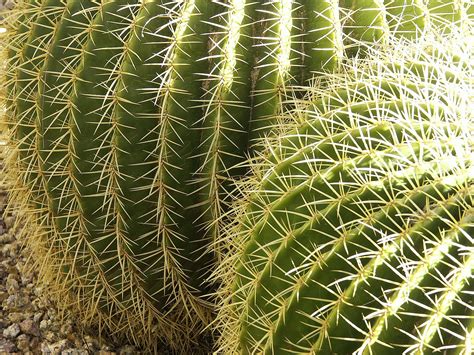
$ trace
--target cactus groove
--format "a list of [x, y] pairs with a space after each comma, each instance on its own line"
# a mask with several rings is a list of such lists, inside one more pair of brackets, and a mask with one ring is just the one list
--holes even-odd
[[467, 42], [456, 45], [424, 38], [418, 45], [395, 41], [395, 50], [343, 67], [344, 75], [336, 77], [325, 89], [315, 88], [303, 104], [286, 115], [295, 127], [268, 146], [267, 153], [254, 163], [253, 170], [255, 176], [241, 183], [243, 191], [248, 191], [234, 209], [235, 222], [228, 230], [228, 256], [215, 276], [223, 280], [221, 311], [218, 318], [221, 332], [220, 350], [226, 353], [386, 353], [398, 354], [404, 351], [418, 353], [454, 349], [460, 353], [469, 353], [474, 315], [470, 301], [473, 264], [472, 241], [474, 230], [474, 169], [472, 137], [474, 133], [472, 110], [473, 79], [472, 50]]
[[[428, 28], [455, 28], [473, 13], [467, 2], [459, 0], [442, 3], [438, 1], [278, 0], [255, 1], [241, 0], [212, 1], [208, 0], [104, 0], [18, 0], [6, 23], [8, 30], [4, 44], [8, 58], [4, 74], [6, 115], [11, 153], [6, 171], [12, 183], [12, 199], [28, 220], [23, 231], [39, 266], [42, 279], [65, 307], [73, 308], [84, 323], [148, 347], [159, 337], [176, 349], [185, 349], [213, 317], [213, 299], [216, 285], [208, 281], [217, 261], [221, 261], [227, 242], [221, 238], [236, 181], [247, 173], [244, 161], [258, 154], [262, 139], [287, 124], [284, 113], [292, 96], [302, 97], [296, 88], [339, 70], [348, 57], [365, 56], [368, 50], [386, 47], [391, 34], [412, 39]], [[377, 101], [353, 109], [362, 117], [377, 109], [402, 110], [398, 101], [380, 108]], [[340, 125], [355, 118], [334, 108], [323, 114]], [[350, 133], [353, 140], [370, 133], [387, 138], [383, 126]], [[339, 166], [333, 170], [358, 183], [348, 167]], [[431, 106], [418, 105], [419, 115], [428, 121]], [[297, 182], [299, 167], [284, 166]], [[329, 143], [322, 143], [329, 154], [335, 154]], [[372, 166], [369, 159], [360, 159], [364, 167]], [[347, 136], [333, 136], [348, 145]], [[406, 183], [422, 177], [407, 175]], [[412, 147], [421, 155], [426, 147]], [[395, 152], [386, 148], [387, 160]], [[422, 125], [413, 131], [423, 133]], [[306, 186], [309, 196], [315, 192]], [[298, 221], [303, 216], [289, 218]]]

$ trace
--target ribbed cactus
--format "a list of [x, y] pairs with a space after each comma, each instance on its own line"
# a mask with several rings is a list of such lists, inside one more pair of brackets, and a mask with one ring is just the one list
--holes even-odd
[[473, 239], [474, 233], [474, 118], [472, 110], [474, 95], [474, 68], [471, 38], [462, 41], [442, 42], [426, 39], [416, 45], [405, 42], [394, 42], [395, 50], [347, 65], [341, 75], [335, 76], [324, 90], [316, 89], [287, 118], [293, 128], [271, 144], [253, 168], [254, 176], [242, 184], [243, 198], [234, 209], [235, 224], [228, 226], [228, 256], [216, 275], [223, 279], [221, 311], [218, 320], [221, 336], [219, 349], [224, 353], [266, 353], [375, 354], [428, 353], [445, 350], [451, 353], [472, 354], [474, 326], [472, 271], [474, 267]]
[[179, 349], [212, 318], [210, 295], [215, 287], [207, 281], [216, 260], [220, 259], [220, 227], [229, 202], [228, 192], [234, 189], [234, 180], [246, 172], [242, 166], [247, 154], [253, 155], [255, 142], [281, 123], [285, 102], [294, 92], [291, 88], [305, 83], [316, 76], [337, 70], [346, 57], [363, 54], [367, 48], [385, 46], [390, 33], [411, 38], [431, 27], [452, 28], [446, 24], [463, 23], [471, 7], [466, 1], [451, 1], [447, 6], [431, 6], [436, 2], [410, 1], [310, 1], [180, 0], [164, 1], [24, 0], [18, 2], [8, 21], [6, 77], [6, 120], [10, 129], [11, 153], [6, 171], [14, 181], [12, 199], [26, 215], [25, 236], [41, 268], [42, 278], [61, 301], [79, 314], [85, 323], [104, 327], [116, 334], [125, 334], [138, 343], [152, 343], [157, 336], [165, 339]]

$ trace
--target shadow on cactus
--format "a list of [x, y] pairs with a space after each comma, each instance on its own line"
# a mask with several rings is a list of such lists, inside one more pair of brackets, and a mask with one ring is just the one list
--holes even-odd
[[223, 281], [221, 310], [216, 325], [220, 333], [219, 350], [225, 353], [260, 353], [273, 354], [296, 353], [378, 354], [423, 353], [446, 350], [466, 354], [472, 353], [474, 330], [472, 287], [474, 219], [474, 118], [472, 110], [474, 89], [471, 37], [440, 41], [430, 36], [416, 43], [392, 40], [393, 50], [369, 55], [370, 59], [350, 61], [338, 75], [331, 76], [324, 88], [309, 88], [309, 94], [287, 116], [287, 132], [267, 145], [267, 150], [252, 165], [253, 176], [241, 183], [242, 199], [236, 203], [233, 215], [236, 221], [227, 231], [228, 256], [215, 276]]

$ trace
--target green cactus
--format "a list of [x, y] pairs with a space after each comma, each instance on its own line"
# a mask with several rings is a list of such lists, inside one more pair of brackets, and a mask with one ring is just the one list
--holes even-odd
[[471, 8], [463, 1], [451, 1], [457, 15], [450, 16], [445, 7], [427, 5], [418, 1], [315, 1], [175, 0], [171, 1], [19, 0], [7, 21], [8, 31], [4, 45], [8, 56], [5, 74], [6, 102], [11, 149], [7, 172], [13, 184], [11, 196], [25, 218], [24, 236], [35, 255], [43, 280], [62, 303], [76, 312], [84, 322], [145, 345], [153, 344], [156, 337], [166, 340], [175, 348], [182, 349], [213, 317], [211, 296], [216, 287], [208, 280], [226, 242], [220, 238], [235, 181], [246, 173], [244, 161], [258, 152], [259, 140], [285, 124], [284, 112], [288, 99], [295, 95], [293, 88], [338, 69], [347, 56], [363, 56], [367, 49], [385, 47], [390, 32], [400, 36], [414, 37], [431, 26], [455, 21], [462, 25]]
[[437, 42], [431, 37], [416, 44], [398, 40], [392, 45], [397, 49], [349, 64], [326, 87], [313, 90], [297, 108], [288, 114], [293, 128], [271, 143], [253, 167], [254, 176], [241, 183], [243, 198], [234, 208], [235, 223], [228, 227], [228, 255], [215, 275], [224, 282], [221, 290], [222, 302], [217, 327], [222, 335], [218, 346], [223, 353], [263, 353], [267, 354], [310, 353], [335, 354], [424, 353], [446, 350], [471, 354], [474, 314], [471, 303], [474, 256], [472, 249], [474, 230], [474, 118], [472, 111], [474, 67], [469, 39]]

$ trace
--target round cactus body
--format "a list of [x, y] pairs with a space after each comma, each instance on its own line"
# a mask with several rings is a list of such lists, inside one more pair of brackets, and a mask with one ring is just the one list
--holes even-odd
[[452, 1], [452, 6], [429, 6], [423, 1], [314, 1], [176, 0], [170, 1], [20, 0], [8, 20], [6, 79], [6, 121], [10, 129], [11, 154], [7, 168], [12, 185], [12, 199], [25, 216], [25, 238], [34, 252], [43, 280], [62, 303], [77, 312], [86, 324], [93, 324], [119, 335], [125, 334], [137, 343], [150, 344], [157, 337], [165, 339], [175, 348], [183, 348], [190, 338], [211, 321], [212, 311], [210, 296], [216, 289], [208, 280], [217, 260], [221, 259], [221, 230], [235, 180], [245, 174], [244, 161], [258, 150], [256, 142], [283, 123], [287, 99], [295, 94], [293, 89], [325, 73], [337, 71], [347, 57], [365, 55], [367, 50], [386, 46], [390, 33], [411, 38], [431, 27], [440, 27], [447, 23], [461, 25], [471, 10], [466, 1]]
[[425, 39], [417, 45], [395, 41], [395, 50], [354, 63], [343, 70], [344, 74], [334, 77], [326, 89], [316, 89], [288, 117], [294, 128], [269, 144], [266, 151], [253, 167], [254, 177], [242, 183], [243, 198], [234, 209], [235, 222], [228, 230], [228, 256], [216, 275], [223, 280], [221, 312], [219, 316], [220, 348], [225, 353], [263, 353], [268, 354], [309, 353], [334, 354], [423, 353], [448, 349], [465, 354], [471, 353], [474, 315], [472, 304], [472, 289], [474, 218], [474, 168], [472, 99], [474, 94], [472, 52], [467, 40], [462, 45]]

